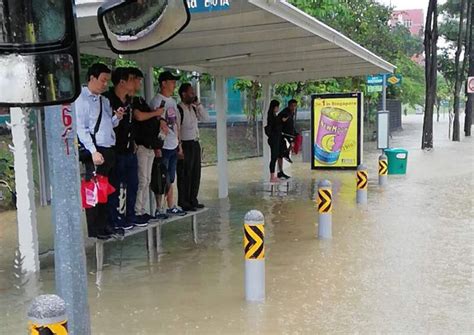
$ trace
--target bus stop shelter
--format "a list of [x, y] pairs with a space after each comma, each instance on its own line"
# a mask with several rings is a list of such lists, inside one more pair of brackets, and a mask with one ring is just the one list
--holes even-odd
[[[264, 114], [268, 108], [272, 84], [296, 81], [315, 80], [339, 77], [345, 77], [394, 72], [395, 66], [387, 62], [338, 32], [286, 2], [281, 0], [188, 0], [191, 10], [191, 21], [187, 27], [172, 40], [154, 49], [130, 56], [146, 71], [145, 93], [148, 100], [154, 95], [152, 66], [176, 68], [214, 75], [216, 80], [216, 109], [218, 158], [219, 198], [226, 198], [228, 194], [227, 142], [226, 114], [227, 108], [225, 77], [236, 77], [257, 80], [262, 83], [264, 90]], [[97, 9], [103, 1], [83, 0], [76, 0], [78, 27], [81, 52], [106, 57], [117, 57], [108, 48], [97, 24]], [[269, 149], [264, 145], [263, 169], [267, 169], [269, 158]]]

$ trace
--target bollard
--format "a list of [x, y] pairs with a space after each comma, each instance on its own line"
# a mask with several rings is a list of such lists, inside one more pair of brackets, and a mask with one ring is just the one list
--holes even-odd
[[386, 154], [383, 154], [379, 156], [379, 184], [380, 186], [384, 186], [387, 184], [388, 176], [388, 161], [387, 156], [384, 155]]
[[331, 182], [327, 180], [321, 180], [318, 185], [318, 205], [319, 219], [318, 234], [319, 238], [324, 239], [330, 239], [332, 236], [332, 189]]
[[265, 298], [265, 261], [264, 238], [264, 216], [260, 211], [252, 210], [245, 215], [244, 232], [245, 271], [245, 293], [247, 301], [263, 301]]
[[367, 204], [368, 182], [368, 171], [366, 166], [362, 164], [357, 167], [356, 177], [357, 181], [357, 191], [356, 200], [357, 204], [361, 204], [363, 205]]
[[49, 294], [39, 296], [34, 299], [28, 310], [29, 330], [29, 335], [68, 335], [67, 323], [66, 305], [63, 299], [56, 295]]

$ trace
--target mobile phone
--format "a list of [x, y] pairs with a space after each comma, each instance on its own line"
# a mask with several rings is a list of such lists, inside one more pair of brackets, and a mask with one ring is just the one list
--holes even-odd
[[160, 104], [160, 107], [158, 108], [163, 108], [165, 105], [166, 103], [163, 99]]

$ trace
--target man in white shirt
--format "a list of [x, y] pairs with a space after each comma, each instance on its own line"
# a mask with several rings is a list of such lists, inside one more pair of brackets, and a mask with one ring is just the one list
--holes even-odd
[[[161, 150], [162, 156], [162, 162], [167, 171], [167, 187], [166, 198], [168, 207], [166, 214], [180, 216], [185, 215], [187, 213], [175, 206], [173, 191], [173, 184], [175, 180], [178, 155], [182, 155], [182, 150], [179, 138], [179, 124], [177, 121], [178, 110], [176, 101], [172, 97], [174, 91], [176, 86], [176, 81], [180, 78], [175, 76], [169, 71], [165, 71], [159, 75], [160, 92], [154, 97], [150, 103], [152, 109], [164, 107], [164, 113], [160, 125], [161, 133], [165, 135], [163, 146]], [[157, 206], [160, 210], [161, 203], [157, 198]]]
[[[91, 179], [94, 173], [108, 177], [115, 163], [115, 154], [114, 147], [116, 143], [116, 139], [114, 129], [123, 117], [123, 109], [112, 110], [109, 100], [101, 95], [107, 88], [111, 71], [106, 65], [99, 63], [95, 63], [88, 69], [87, 78], [88, 82], [75, 102], [77, 129], [78, 138], [86, 150], [90, 152], [91, 158], [84, 162], [86, 170], [86, 179]], [[93, 237], [101, 239], [107, 239], [114, 233], [114, 229], [109, 225], [108, 208], [107, 204], [99, 203], [94, 207], [86, 209], [86, 215], [89, 237]]]
[[209, 116], [207, 112], [202, 105], [197, 99], [192, 84], [185, 83], [180, 86], [179, 91], [181, 102], [178, 106], [179, 113], [178, 117], [180, 128], [180, 137], [183, 151], [183, 155], [182, 159], [178, 160], [177, 174], [178, 180], [178, 204], [184, 211], [194, 211], [201, 208], [205, 208], [203, 204], [199, 203], [197, 198], [199, 191], [201, 175], [201, 149], [199, 141], [199, 133], [198, 122], [207, 120]]

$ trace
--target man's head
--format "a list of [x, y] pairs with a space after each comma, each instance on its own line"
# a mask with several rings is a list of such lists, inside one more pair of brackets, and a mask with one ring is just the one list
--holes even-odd
[[87, 75], [88, 87], [90, 91], [94, 94], [101, 94], [107, 89], [111, 71], [105, 64], [99, 63], [94, 63], [88, 70]]
[[294, 99], [292, 99], [288, 101], [288, 109], [294, 114], [297, 108], [297, 101]]
[[175, 76], [170, 72], [169, 71], [165, 71], [160, 74], [158, 79], [160, 87], [160, 91], [163, 96], [170, 97], [173, 93], [175, 89], [176, 85], [176, 81], [180, 78], [176, 76]]
[[142, 87], [142, 82], [144, 77], [143, 72], [139, 69], [135, 67], [130, 67], [129, 70], [132, 76], [133, 76], [134, 88], [133, 95], [137, 94], [141, 89]]
[[134, 76], [129, 68], [123, 67], [117, 67], [112, 73], [111, 78], [114, 88], [120, 90], [129, 94], [134, 94], [135, 88]]
[[179, 95], [182, 101], [186, 104], [190, 104], [194, 102], [196, 96], [195, 93], [193, 86], [189, 83], [185, 83], [181, 85], [179, 89]]

